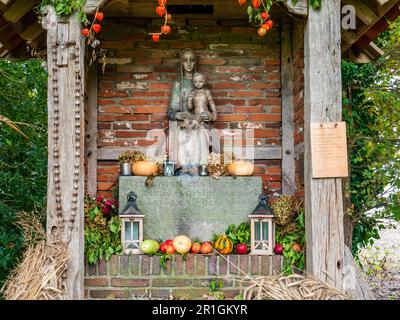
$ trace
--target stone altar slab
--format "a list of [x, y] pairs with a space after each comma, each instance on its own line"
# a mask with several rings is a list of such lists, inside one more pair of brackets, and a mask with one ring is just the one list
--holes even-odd
[[203, 241], [211, 239], [214, 233], [223, 233], [229, 224], [237, 224], [248, 221], [248, 216], [257, 205], [259, 196], [262, 191], [262, 182], [261, 177], [222, 177], [217, 180], [211, 177], [187, 176], [181, 176], [167, 177], [161, 176], [154, 179], [152, 187], [145, 187], [146, 177], [132, 176], [120, 176], [119, 181], [119, 190], [120, 212], [125, 207], [127, 200], [127, 194], [133, 190], [137, 195], [137, 206], [145, 216], [144, 221], [144, 239], [152, 238], [165, 240], [184, 233], [191, 238]]

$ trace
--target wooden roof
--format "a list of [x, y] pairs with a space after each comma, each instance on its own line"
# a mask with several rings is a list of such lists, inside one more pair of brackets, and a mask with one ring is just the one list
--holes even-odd
[[[27, 58], [32, 54], [39, 56], [45, 55], [46, 35], [39, 22], [36, 6], [39, 4], [39, 0], [0, 0], [0, 57], [11, 59]], [[344, 57], [359, 63], [367, 62], [384, 54], [373, 42], [388, 26], [388, 21], [392, 21], [400, 15], [400, 0], [342, 0], [343, 5], [351, 5], [355, 7], [357, 17], [356, 30], [342, 30], [342, 51]], [[86, 13], [93, 13], [97, 4], [104, 5], [102, 9], [108, 16], [141, 17], [156, 17], [153, 7], [155, 0], [87, 0], [85, 8]], [[169, 0], [168, 4], [194, 4], [204, 5], [205, 3], [214, 5], [214, 18], [235, 19], [246, 18], [246, 11], [232, 2], [232, 6], [226, 6], [226, 0]], [[286, 5], [286, 9], [289, 14], [301, 16], [307, 15], [307, 9], [306, 0], [298, 0], [297, 6]]]

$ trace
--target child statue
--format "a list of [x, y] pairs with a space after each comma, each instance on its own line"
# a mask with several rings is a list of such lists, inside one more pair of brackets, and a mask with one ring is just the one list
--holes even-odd
[[217, 113], [215, 104], [212, 97], [210, 90], [206, 88], [206, 78], [204, 74], [197, 71], [193, 76], [193, 80], [194, 90], [192, 90], [188, 97], [188, 110], [192, 111], [191, 117], [188, 119], [184, 119], [183, 126], [188, 129], [198, 129], [203, 122], [209, 122], [204, 120], [203, 120], [207, 114], [211, 113], [212, 116], [211, 121], [215, 121], [217, 117]]

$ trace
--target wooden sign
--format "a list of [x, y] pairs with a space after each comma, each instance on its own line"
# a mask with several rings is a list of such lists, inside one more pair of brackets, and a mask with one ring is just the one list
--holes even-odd
[[313, 178], [323, 178], [348, 177], [348, 160], [347, 147], [346, 126], [346, 122], [333, 122], [329, 123], [311, 123], [311, 144], [312, 170]]

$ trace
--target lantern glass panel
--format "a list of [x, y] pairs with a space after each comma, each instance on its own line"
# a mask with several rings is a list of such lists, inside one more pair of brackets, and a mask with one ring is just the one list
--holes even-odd
[[261, 227], [260, 225], [261, 223], [257, 221], [254, 224], [254, 236], [256, 241], [260, 241], [260, 231]]
[[139, 240], [139, 222], [137, 221], [133, 221], [132, 224], [132, 240]]
[[261, 222], [262, 228], [262, 239], [264, 240], [268, 240], [268, 222], [264, 221], [265, 222]]
[[133, 240], [132, 237], [131, 222], [129, 221], [125, 221], [125, 240]]

